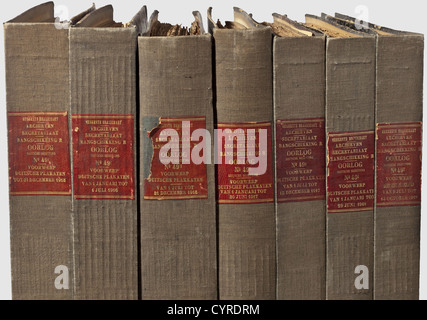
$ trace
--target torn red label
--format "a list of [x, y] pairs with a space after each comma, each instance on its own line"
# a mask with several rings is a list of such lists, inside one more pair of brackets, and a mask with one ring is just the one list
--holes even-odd
[[[218, 137], [218, 180], [219, 204], [269, 203], [274, 201], [273, 169], [272, 167], [273, 157], [271, 135], [271, 122], [252, 122], [250, 123], [219, 123], [217, 135]], [[254, 161], [249, 160], [253, 157]]]
[[[207, 176], [206, 161], [195, 163], [194, 159], [207, 156], [205, 152], [206, 148], [198, 149], [201, 145], [208, 143], [210, 148], [210, 139], [207, 143], [205, 139], [200, 141], [201, 135], [206, 134], [206, 121], [205, 117], [194, 117], [182, 118], [176, 117], [160, 118], [146, 117], [143, 121], [143, 127], [147, 126], [144, 121], [156, 126], [146, 130], [149, 140], [145, 138], [144, 149], [144, 156], [151, 154], [151, 159], [146, 158], [146, 163], [150, 161], [150, 168], [143, 168], [145, 178], [144, 181], [144, 200], [151, 200], [205, 199], [208, 197], [207, 184]], [[156, 120], [156, 124], [147, 120]]]

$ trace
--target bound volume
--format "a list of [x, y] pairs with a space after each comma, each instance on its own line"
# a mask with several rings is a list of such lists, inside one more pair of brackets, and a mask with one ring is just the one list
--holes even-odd
[[276, 161], [276, 172], [277, 274], [277, 299], [325, 299], [326, 229], [325, 200], [326, 196], [325, 183], [325, 113], [325, 38], [322, 34], [278, 14], [273, 14], [274, 22], [271, 26], [276, 35], [273, 42], [274, 113], [276, 129], [275, 141]]
[[[235, 134], [225, 139], [220, 137], [221, 143], [232, 145], [234, 151], [237, 155], [232, 162], [226, 162], [225, 149], [218, 150], [218, 163], [217, 171], [218, 187], [219, 295], [220, 299], [276, 299], [276, 258], [273, 171], [272, 132], [273, 116], [272, 53], [272, 34], [270, 28], [256, 23], [242, 10], [235, 8], [235, 22], [227, 22], [224, 27], [211, 21], [215, 43], [215, 64], [217, 128], [223, 133], [227, 132]], [[254, 150], [254, 156], [265, 155], [264, 170], [253, 176], [248, 173], [254, 167], [249, 161], [251, 143]], [[238, 152], [238, 146], [248, 147], [248, 154]], [[249, 131], [255, 132], [254, 140], [249, 139]], [[261, 128], [265, 134], [261, 143]], [[263, 153], [261, 145], [267, 148]]]
[[136, 116], [137, 105], [136, 90], [137, 76], [136, 72], [137, 30], [135, 26], [118, 23], [113, 20], [113, 6], [105, 6], [86, 15], [69, 29], [70, 87], [72, 120], [71, 127], [73, 174], [73, 215], [75, 286], [74, 299], [138, 299], [137, 226], [137, 214], [135, 157], [136, 141], [135, 134], [137, 121]]
[[[374, 219], [374, 179], [375, 113], [375, 37], [340, 25], [330, 20], [326, 16], [318, 17], [306, 15], [306, 24], [327, 34], [326, 47], [326, 114], [327, 164], [327, 209], [326, 220], [327, 224], [326, 285], [326, 299], [372, 299], [372, 274], [374, 254], [373, 235]], [[356, 273], [365, 272], [363, 280], [356, 284]]]
[[[190, 29], [158, 22], [156, 10], [146, 25], [146, 29], [138, 40], [139, 50], [140, 116], [140, 197], [141, 267], [142, 299], [217, 299], [216, 215], [215, 196], [215, 173], [211, 154], [204, 153], [214, 147], [207, 132], [212, 136], [214, 124], [212, 73], [212, 47], [211, 36], [205, 33], [198, 13], [194, 12], [196, 20]], [[196, 154], [202, 160], [196, 163], [194, 149], [198, 144], [204, 142], [206, 148]], [[162, 134], [173, 134], [162, 141]], [[167, 163], [163, 162], [162, 158], [169, 158]]]
[[354, 18], [336, 14], [337, 21], [376, 35], [376, 190], [374, 242], [375, 246], [374, 299], [418, 299], [419, 290], [421, 187], [422, 111], [424, 37], [420, 34], [394, 30], [362, 21], [356, 22]]
[[31, 9], [5, 24], [6, 94], [7, 113], [8, 117], [10, 214], [11, 246], [12, 299], [72, 299], [72, 290], [58, 290], [55, 286], [55, 271], [73, 273], [73, 247], [71, 177], [69, 143], [70, 92], [68, 83], [69, 79], [69, 43], [68, 30], [55, 28], [54, 7], [53, 2], [48, 2]]

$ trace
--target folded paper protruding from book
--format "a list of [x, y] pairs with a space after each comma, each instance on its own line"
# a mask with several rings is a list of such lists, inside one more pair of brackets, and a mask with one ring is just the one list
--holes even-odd
[[[323, 13], [322, 12], [322, 16], [327, 16], [328, 18], [333, 20], [348, 27], [362, 31], [364, 31], [378, 27], [379, 31], [382, 33], [381, 27], [373, 25], [368, 22], [345, 15], [342, 15], [338, 13], [335, 14], [335, 17], [327, 15]], [[384, 34], [388, 34], [388, 33], [384, 31]]]
[[[208, 30], [208, 32], [211, 34], [213, 34], [213, 29], [218, 28], [218, 24], [217, 23], [213, 21], [212, 16], [212, 7], [209, 7], [207, 11]], [[219, 24], [219, 19], [218, 22]]]
[[88, 9], [75, 16], [70, 19], [70, 25], [74, 25], [84, 18], [85, 17], [92, 12], [96, 10], [96, 7], [94, 2], [91, 7]]
[[313, 36], [319, 33], [305, 26], [301, 23], [291, 20], [285, 15], [281, 15], [273, 12], [273, 22], [263, 22], [260, 24], [271, 27], [272, 31], [276, 36], [283, 37], [296, 37]]
[[205, 34], [205, 30], [203, 25], [201, 13], [197, 11], [193, 11], [193, 15], [195, 19], [189, 28], [178, 24], [173, 25], [169, 23], [163, 23], [158, 20], [159, 11], [155, 10], [151, 15], [149, 20], [147, 24], [147, 31], [140, 35], [145, 36], [182, 36], [197, 35], [201, 35]]
[[309, 14], [306, 14], [305, 17], [306, 22], [304, 25], [310, 28], [321, 32], [332, 38], [346, 38], [363, 37], [363, 33], [332, 21], [321, 15], [321, 17]]
[[338, 25], [345, 27], [345, 28], [372, 35], [373, 36], [377, 34], [378, 33], [365, 25], [357, 24], [353, 21], [348, 20], [339, 18], [323, 13], [321, 13], [321, 17], [326, 20]]
[[114, 21], [114, 10], [111, 5], [107, 5], [98, 9], [95, 8], [95, 4], [93, 4], [92, 7], [78, 15], [70, 19], [70, 24], [75, 27], [107, 28], [117, 28], [126, 27], [124, 28], [132, 27], [136, 28], [138, 34], [142, 35], [146, 34], [148, 29], [147, 18], [147, 9], [144, 5], [137, 14], [132, 18], [130, 22], [124, 23]]
[[154, 10], [150, 17], [148, 21], [147, 28], [147, 33], [144, 35], [150, 36], [151, 34], [152, 27], [155, 22], [158, 21], [158, 16], [159, 12], [158, 10]]
[[[321, 14], [322, 19], [324, 19], [338, 25], [345, 27], [345, 28], [368, 34], [374, 36], [379, 33], [373, 29], [369, 27], [367, 23], [363, 22], [357, 22], [357, 24], [354, 18], [353, 21], [352, 21], [348, 19], [343, 19], [331, 16], [325, 13]], [[387, 33], [383, 31], [380, 31], [381, 35], [390, 35], [390, 33]]]
[[[271, 25], [274, 33], [279, 36], [313, 36], [319, 33], [309, 28], [302, 23], [290, 19], [285, 15], [281, 15], [277, 13], [273, 13], [273, 21], [274, 21]], [[284, 33], [284, 35], [281, 34]]]
[[149, 29], [149, 27], [147, 15], [147, 7], [144, 5], [136, 15], [132, 18], [130, 22], [125, 24], [125, 27], [133, 26], [137, 29], [137, 33], [142, 36], [146, 35]]
[[51, 22], [55, 22], [54, 11], [54, 3], [51, 1], [39, 5], [32, 8], [24, 12], [8, 22], [12, 23], [32, 23]]
[[243, 10], [237, 7], [233, 7], [234, 13], [234, 23], [239, 24], [237, 25], [242, 26], [247, 29], [255, 28], [259, 26], [259, 24], [253, 19], [252, 15], [249, 14]]
[[208, 10], [208, 30], [212, 35], [214, 28], [223, 29], [232, 29], [241, 30], [257, 28], [262, 28], [266, 27], [265, 25], [257, 22], [253, 19], [252, 14], [249, 14], [243, 10], [237, 7], [233, 7], [234, 13], [234, 21], [226, 21], [224, 26], [219, 20], [215, 23], [212, 18], [212, 6]]
[[[56, 22], [60, 19], [54, 16], [54, 6], [55, 8], [54, 2], [51, 1], [41, 4], [29, 9], [8, 22], [9, 23], [52, 23]], [[95, 10], [95, 4], [91, 4], [93, 5], [88, 9], [73, 17], [67, 21], [70, 25], [74, 25], [90, 13]]]
[[193, 35], [197, 35], [204, 34], [206, 33], [203, 24], [203, 20], [200, 12], [198, 11], [193, 11], [192, 13], [195, 19], [190, 28], [190, 34]]
[[115, 22], [113, 16], [114, 11], [112, 5], [107, 5], [103, 7], [92, 11], [86, 15], [79, 21], [73, 26], [78, 27], [90, 27], [95, 28], [116, 27], [123, 27], [123, 24], [119, 22]]
[[150, 19], [150, 36], [180, 36], [189, 35], [188, 29], [186, 27], [182, 27], [182, 25], [177, 25], [179, 24], [174, 25], [167, 23], [161, 23], [158, 19], [158, 15], [159, 13], [156, 9], [151, 16]]
[[327, 16], [334, 20], [338, 23], [343, 24], [352, 28], [356, 29], [360, 31], [365, 31], [369, 30], [376, 33], [381, 36], [402, 35], [421, 35], [417, 33], [407, 31], [397, 30], [382, 26], [369, 22], [358, 19], [353, 17], [338, 13], [335, 13], [335, 17]]
[[212, 6], [208, 10], [208, 28], [210, 33], [213, 33], [213, 29], [217, 28], [220, 29], [232, 29], [241, 30], [257, 28], [270, 27], [273, 33], [278, 36], [298, 37], [305, 36], [312, 36], [320, 34], [319, 32], [308, 27], [301, 23], [289, 19], [286, 15], [281, 15], [273, 12], [273, 22], [258, 22], [254, 20], [253, 15], [237, 7], [233, 7], [234, 13], [234, 21], [225, 21], [224, 26], [219, 20], [215, 23], [212, 18]]

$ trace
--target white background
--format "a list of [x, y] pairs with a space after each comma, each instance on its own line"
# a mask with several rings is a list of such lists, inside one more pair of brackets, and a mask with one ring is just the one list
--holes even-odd
[[[214, 21], [218, 18], [222, 21], [233, 19], [233, 6], [237, 6], [254, 15], [254, 19], [258, 21], [272, 21], [271, 13], [275, 12], [288, 15], [291, 19], [303, 21], [306, 13], [320, 15], [321, 11], [332, 15], [337, 12], [396, 29], [417, 32], [426, 34], [427, 25], [425, 21], [425, 6], [424, 1], [414, 0], [398, 1], [346, 0], [348, 1], [330, 0], [281, 1], [275, 0], [241, 1], [219, 0], [158, 1], [115, 0], [110, 2], [100, 1], [95, 2], [98, 8], [111, 3], [115, 7], [115, 21], [128, 22], [143, 5], [147, 5], [149, 14], [156, 9], [160, 12], [159, 21], [189, 26], [193, 19], [191, 11], [196, 10], [201, 11], [206, 27], [206, 11], [209, 6], [213, 6], [213, 15]], [[10, 256], [8, 198], [8, 179], [7, 150], [5, 90], [4, 61], [4, 34], [1, 30], [0, 35], [0, 299], [11, 299]], [[425, 204], [422, 210], [420, 299], [427, 300], [427, 223], [425, 219]], [[6, 22], [26, 10], [44, 1], [45, 0], [25, 1], [7, 1], [1, 1], [0, 22]], [[58, 9], [56, 14], [62, 18], [69, 18], [91, 6], [93, 0], [59, 0], [55, 2]], [[425, 203], [427, 190], [423, 182], [423, 205]], [[424, 134], [423, 140], [427, 141]]]

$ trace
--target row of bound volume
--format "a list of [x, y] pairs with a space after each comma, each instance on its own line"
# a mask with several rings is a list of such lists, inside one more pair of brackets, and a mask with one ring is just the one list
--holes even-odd
[[[376, 299], [418, 299], [419, 287], [423, 62], [424, 40], [421, 34], [393, 30], [340, 14], [306, 15], [306, 23], [295, 22], [285, 15], [273, 14], [273, 22], [259, 22], [240, 8], [234, 8], [234, 21], [215, 22], [209, 8], [206, 28], [200, 12], [193, 12], [195, 21], [188, 27], [160, 22], [158, 10], [148, 17], [145, 5], [128, 24], [114, 21], [112, 6], [90, 8], [66, 22], [55, 19], [52, 1], [28, 10], [4, 25], [8, 122], [12, 283], [13, 299]], [[254, 174], [255, 160], [263, 171]]]

